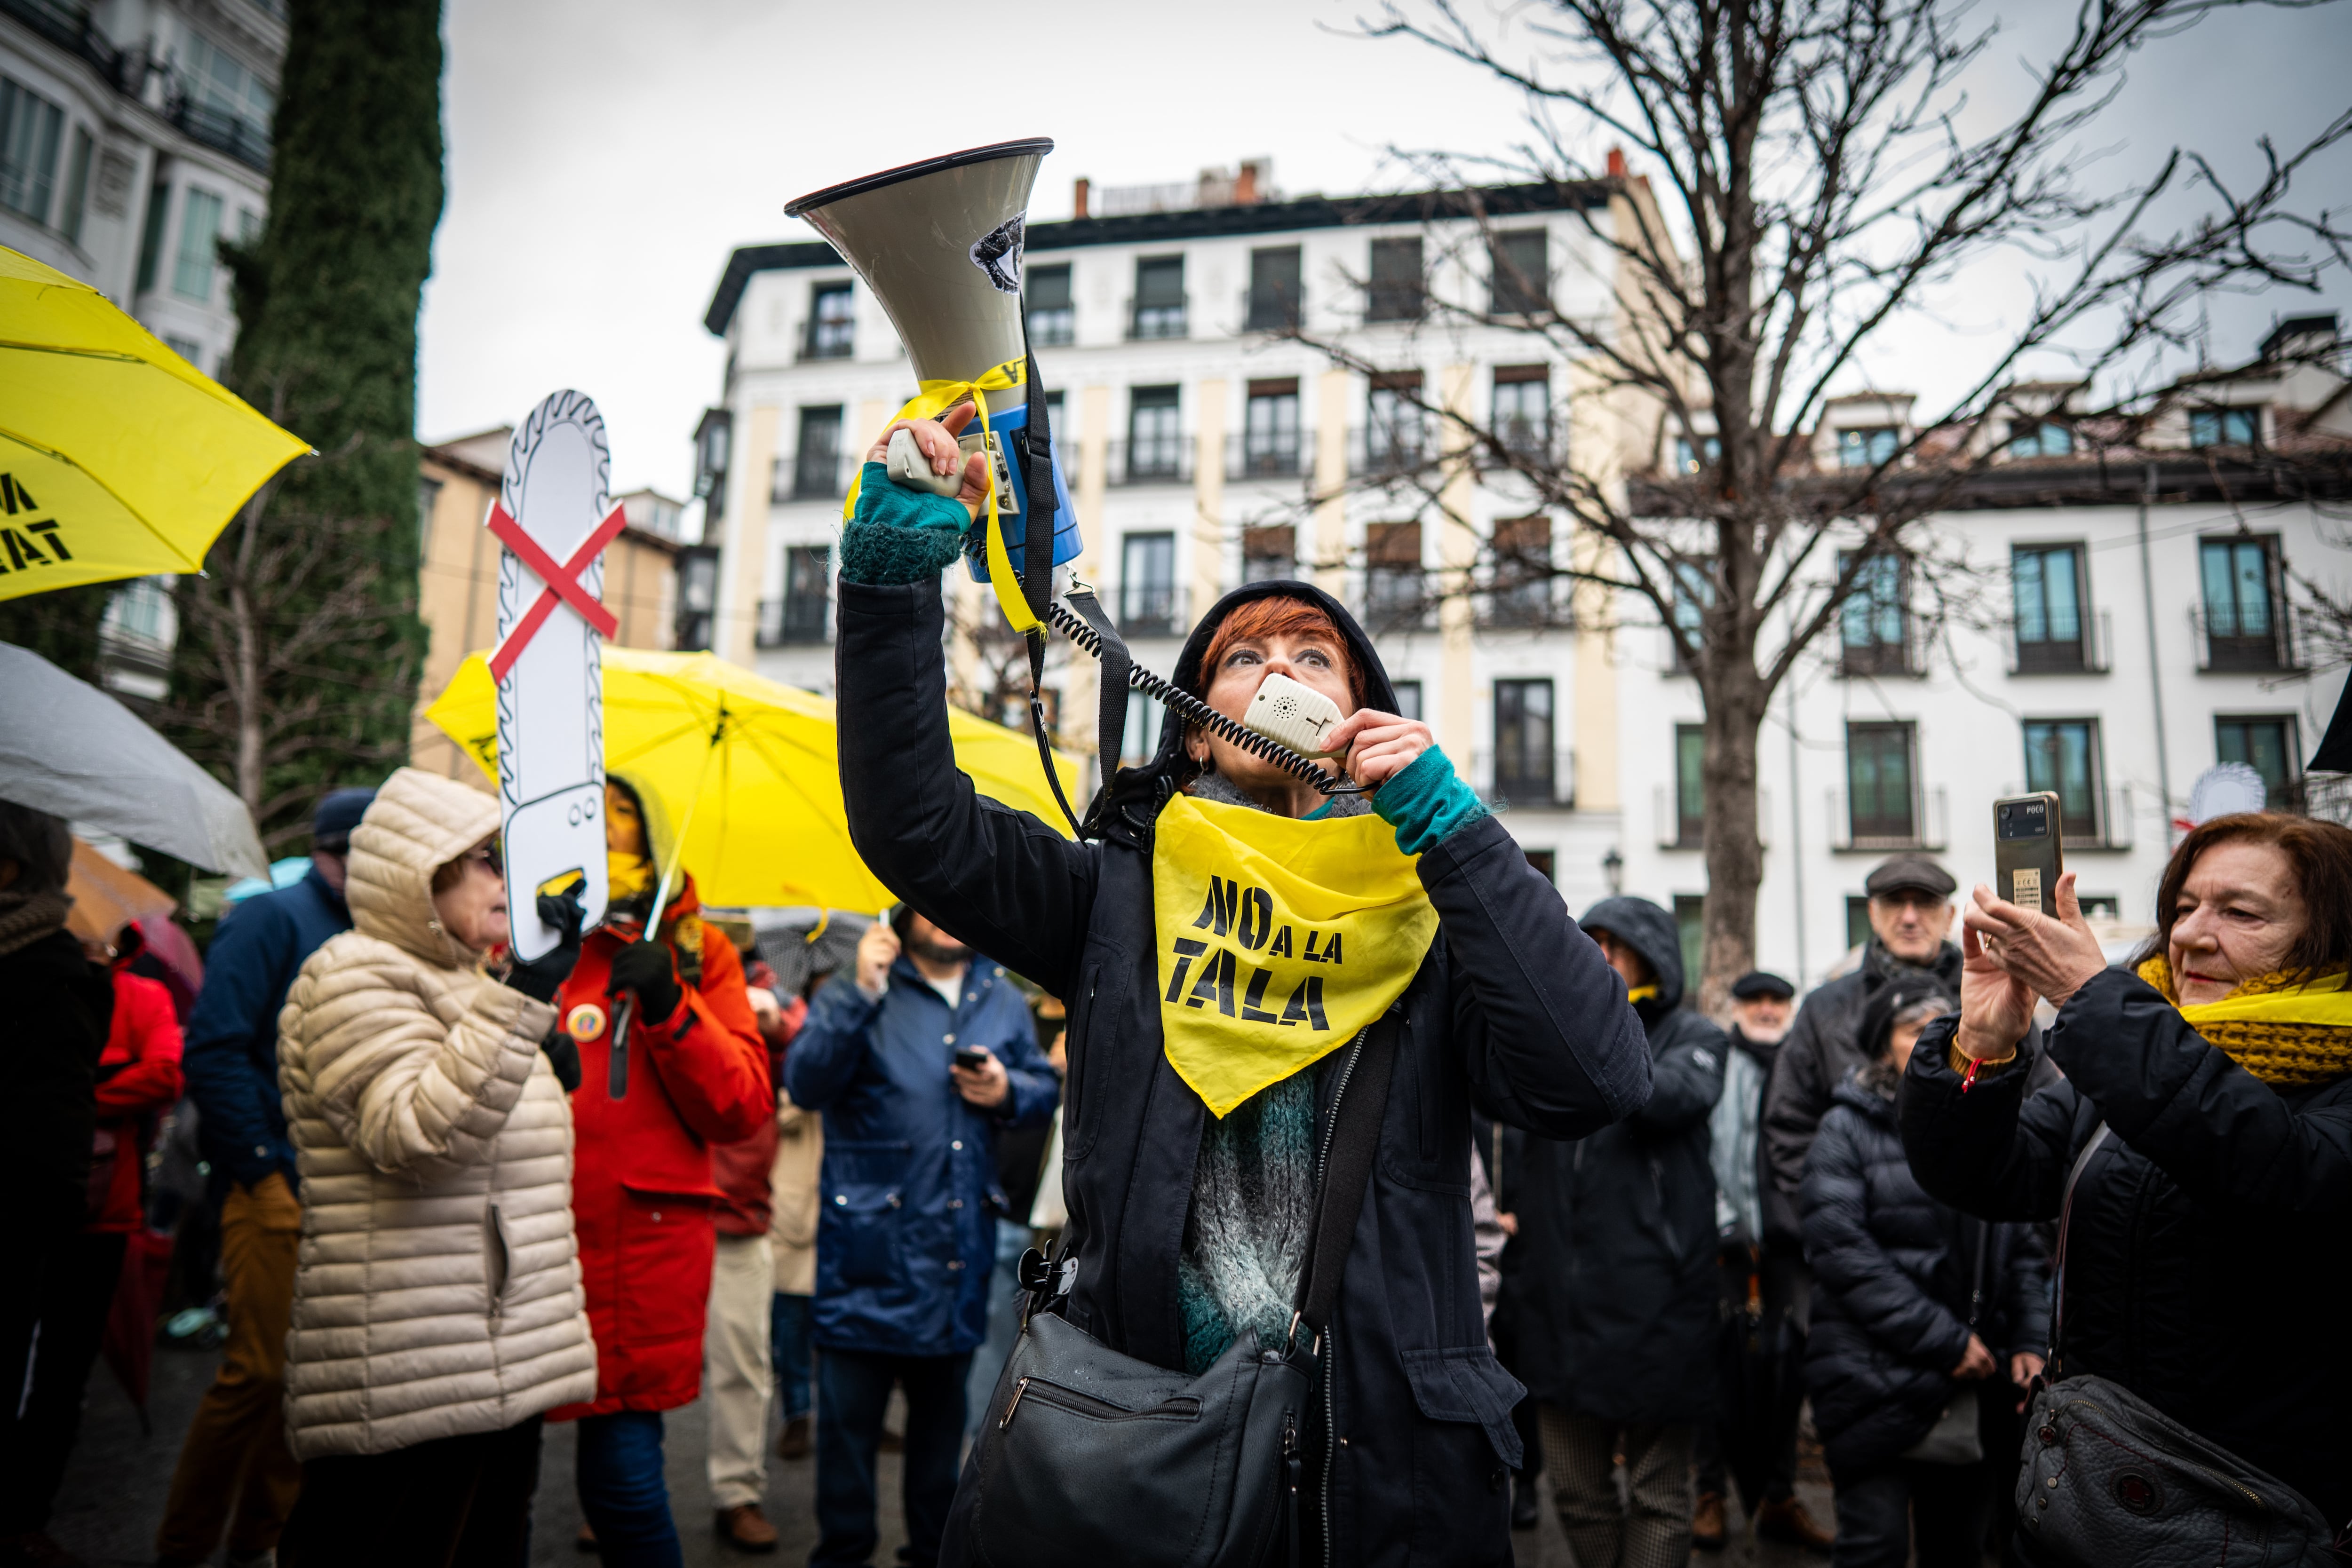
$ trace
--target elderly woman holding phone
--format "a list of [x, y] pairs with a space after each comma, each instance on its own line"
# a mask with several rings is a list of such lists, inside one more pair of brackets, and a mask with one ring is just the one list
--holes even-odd
[[[1910, 1060], [1900, 1103], [1905, 1146], [1920, 1182], [1934, 1197], [1990, 1220], [2053, 1220], [2066, 1213], [2053, 1381], [2095, 1374], [2158, 1414], [2140, 1420], [2151, 1434], [2170, 1421], [2207, 1447], [2206, 1469], [2252, 1468], [2297, 1490], [2336, 1530], [2352, 1513], [2352, 1343], [2342, 1332], [2343, 1303], [2352, 1291], [2352, 829], [2281, 814], [2242, 814], [2210, 820], [2183, 839], [2159, 882], [2154, 935], [2132, 969], [2110, 968], [2080, 911], [2072, 873], [2058, 880], [2055, 917], [1999, 900], [1981, 885], [1964, 911], [1962, 1010], [1931, 1027]], [[2121, 1530], [2168, 1517], [2186, 1498], [2179, 1469], [2151, 1463], [2112, 1478], [2112, 1502], [2085, 1496], [2084, 1514]], [[2060, 1474], [2043, 1475], [2021, 1514], [2020, 1548], [2032, 1563], [2074, 1563]], [[2059, 1009], [2045, 1047], [2066, 1080], [2028, 1095], [2032, 1013], [2038, 996]], [[2025, 1439], [2032, 1475], [2037, 1448], [2067, 1441], [2067, 1423], [2044, 1417]], [[2263, 1504], [2282, 1519], [2304, 1513], [2273, 1484]]]

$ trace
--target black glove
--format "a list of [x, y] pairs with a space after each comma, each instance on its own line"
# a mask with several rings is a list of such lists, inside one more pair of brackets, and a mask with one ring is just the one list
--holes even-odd
[[576, 1092], [583, 1079], [582, 1062], [577, 1041], [560, 1025], [541, 1041], [542, 1051], [548, 1058], [553, 1072], [567, 1093]]
[[514, 963], [505, 979], [505, 984], [541, 1002], [552, 1002], [563, 981], [570, 976], [580, 956], [584, 913], [580, 887], [576, 885], [560, 896], [542, 894], [536, 900], [541, 921], [559, 931], [558, 945], [535, 961]]
[[655, 1024], [673, 1017], [683, 997], [669, 948], [659, 941], [641, 939], [624, 947], [612, 961], [607, 994], [609, 998], [625, 989], [636, 993], [639, 1020]]

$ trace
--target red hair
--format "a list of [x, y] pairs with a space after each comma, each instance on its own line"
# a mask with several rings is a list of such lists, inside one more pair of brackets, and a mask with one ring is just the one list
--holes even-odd
[[1331, 617], [1324, 610], [1295, 598], [1271, 595], [1238, 605], [1221, 622], [1208, 646], [1197, 677], [1203, 693], [1212, 685], [1223, 658], [1237, 642], [1318, 636], [1327, 639], [1335, 650], [1354, 708], [1364, 704], [1363, 676], [1350, 644]]

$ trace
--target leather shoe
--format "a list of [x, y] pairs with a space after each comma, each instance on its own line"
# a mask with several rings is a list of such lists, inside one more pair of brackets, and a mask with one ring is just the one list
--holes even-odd
[[1792, 1497], [1764, 1502], [1757, 1511], [1757, 1533], [1763, 1539], [1796, 1545], [1813, 1551], [1827, 1552], [1833, 1544], [1834, 1535], [1813, 1521], [1800, 1499]]
[[1727, 1543], [1724, 1500], [1720, 1493], [1702, 1492], [1697, 1498], [1691, 1527], [1692, 1543], [1696, 1548], [1708, 1551], [1721, 1551]]
[[788, 1461], [807, 1458], [813, 1450], [811, 1416], [804, 1414], [788, 1419], [780, 1432], [775, 1448], [779, 1458]]
[[719, 1511], [716, 1514], [714, 1531], [719, 1539], [739, 1551], [756, 1553], [772, 1552], [776, 1550], [779, 1539], [778, 1531], [767, 1521], [758, 1503], [748, 1503]]

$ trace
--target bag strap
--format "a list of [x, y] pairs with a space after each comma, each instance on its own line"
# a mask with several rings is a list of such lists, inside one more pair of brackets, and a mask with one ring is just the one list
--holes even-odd
[[2049, 1382], [2057, 1382], [2063, 1367], [2060, 1354], [2065, 1298], [2064, 1273], [2071, 1224], [2071, 1209], [2077, 1185], [2090, 1161], [2110, 1134], [2111, 1128], [2101, 1119], [2075, 1159], [2068, 1176], [2064, 1190], [2053, 1269], [2054, 1273], [2052, 1325], [2046, 1358]]
[[1393, 1008], [1369, 1027], [1339, 1087], [1337, 1109], [1291, 1332], [1293, 1345], [1303, 1324], [1318, 1349], [1336, 1307], [1344, 1270], [1379, 1143], [1402, 1023], [1401, 1014]]
[[1055, 800], [1075, 832], [1084, 837], [1079, 819], [1066, 797], [1055, 764], [1045, 722], [1042, 693], [1046, 642], [1045, 620], [1051, 591], [1057, 500], [1054, 481], [1049, 415], [1039, 371], [1029, 343], [1024, 312], [1023, 330], [1026, 420], [1013, 439], [1014, 455], [1022, 464], [1026, 505], [1023, 567], [1019, 577], [1024, 601], [1035, 622], [1024, 635], [1030, 675], [1029, 706], [1043, 771]]

